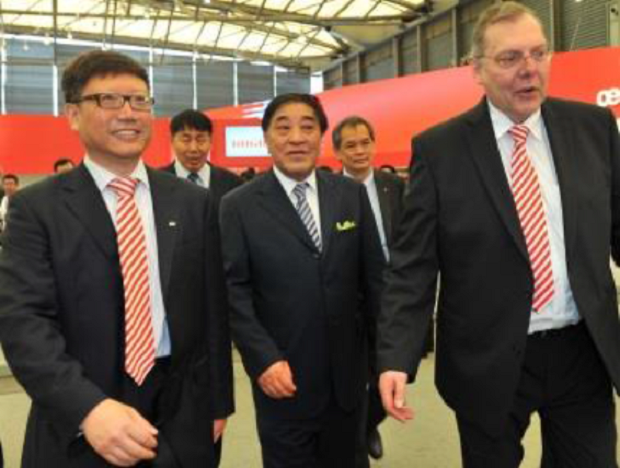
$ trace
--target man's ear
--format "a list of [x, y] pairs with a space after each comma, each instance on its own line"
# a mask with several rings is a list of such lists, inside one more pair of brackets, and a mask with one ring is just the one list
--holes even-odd
[[77, 104], [67, 103], [64, 107], [64, 111], [69, 123], [71, 129], [76, 131], [79, 130], [80, 112], [79, 108]]

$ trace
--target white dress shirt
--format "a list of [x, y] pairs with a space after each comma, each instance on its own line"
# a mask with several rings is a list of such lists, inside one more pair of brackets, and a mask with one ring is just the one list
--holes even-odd
[[[371, 169], [368, 175], [363, 182], [367, 192], [377, 227], [379, 232], [380, 240], [386, 262], [389, 262], [389, 253], [381, 209], [375, 177], [374, 170]], [[353, 178], [355, 177], [347, 172], [346, 168], [343, 168], [343, 174], [347, 177]]]
[[309, 205], [321, 240], [321, 244], [323, 243], [320, 216], [319, 202], [316, 175], [314, 169], [312, 172], [304, 181], [298, 181], [287, 176], [274, 165], [274, 173], [277, 179], [284, 189], [289, 199], [295, 208], [296, 210], [297, 202], [297, 198], [293, 191], [296, 186], [301, 183], [307, 182], [309, 186], [306, 191], [306, 197]]
[[[146, 237], [148, 261], [149, 265], [149, 279], [152, 322], [155, 341], [157, 348], [156, 357], [162, 357], [170, 355], [171, 348], [169, 332], [165, 314], [161, 284], [157, 239], [153, 210], [153, 206], [148, 175], [144, 163], [140, 161], [131, 176], [139, 181], [135, 194], [137, 207], [140, 214]], [[109, 187], [109, 183], [117, 176], [96, 163], [87, 156], [84, 159], [84, 164], [91, 174], [98, 188], [101, 192], [106, 206], [116, 229], [117, 226], [117, 197], [113, 189]]]
[[[554, 295], [551, 301], [537, 313], [532, 312], [530, 318], [529, 333], [550, 329], [562, 328], [578, 322], [580, 318], [573, 296], [567, 270], [564, 236], [562, 202], [557, 176], [546, 129], [539, 109], [523, 123], [530, 130], [526, 144], [527, 152], [538, 175], [548, 227], [554, 285]], [[514, 122], [488, 101], [493, 128], [509, 185], [511, 184], [511, 162], [514, 149], [514, 140], [508, 131], [514, 126]]]
[[[209, 164], [205, 163], [201, 169], [196, 174], [198, 175], [198, 179], [197, 184], [208, 189], [210, 185], [210, 181], [211, 169]], [[187, 179], [190, 173], [178, 160], [175, 160], [174, 166], [176, 175], [179, 177]]]
[[7, 215], [9, 206], [9, 196], [5, 195], [0, 202], [0, 231], [4, 230]]

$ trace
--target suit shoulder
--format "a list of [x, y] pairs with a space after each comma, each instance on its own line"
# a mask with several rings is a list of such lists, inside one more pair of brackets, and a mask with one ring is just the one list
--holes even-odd
[[472, 118], [473, 110], [471, 110], [447, 120], [439, 123], [422, 132], [413, 138], [414, 140], [433, 142], [442, 142], [449, 141], [447, 139], [455, 135], [463, 132], [466, 121]]
[[577, 117], [584, 116], [591, 116], [608, 117], [611, 111], [607, 108], [601, 107], [594, 104], [557, 98], [548, 98], [544, 105], [548, 109], [561, 115], [569, 115]]
[[218, 176], [227, 181], [236, 183], [240, 186], [243, 182], [243, 180], [240, 176], [229, 170], [218, 166], [210, 165], [213, 174]]
[[375, 174], [375, 178], [385, 184], [394, 186], [399, 187], [404, 187], [405, 183], [402, 178], [394, 174], [376, 169]]

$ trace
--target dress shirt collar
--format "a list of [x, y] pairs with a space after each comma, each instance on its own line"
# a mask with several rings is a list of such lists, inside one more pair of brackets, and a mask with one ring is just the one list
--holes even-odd
[[[505, 114], [495, 106], [487, 99], [493, 128], [495, 135], [497, 141], [504, 137], [509, 130], [516, 124]], [[522, 124], [528, 128], [531, 136], [535, 137], [538, 141], [543, 141], [543, 125], [540, 107], [538, 110], [525, 120]]]
[[[84, 159], [84, 164], [91, 174], [96, 184], [100, 191], [103, 191], [113, 179], [119, 177], [93, 161], [87, 154]], [[139, 160], [136, 167], [130, 176], [131, 177], [136, 179], [148, 189], [150, 187], [148, 175], [146, 168], [142, 160]]]
[[313, 169], [311, 173], [304, 181], [298, 181], [294, 179], [287, 176], [274, 165], [273, 168], [274, 174], [284, 189], [286, 193], [289, 197], [293, 196], [293, 191], [295, 187], [299, 184], [304, 182], [308, 183], [311, 191], [318, 194], [317, 187], [316, 173]]
[[[205, 163], [201, 169], [196, 173], [202, 181], [204, 186], [207, 187], [209, 186], [211, 169], [209, 163]], [[175, 159], [174, 165], [176, 176], [186, 179], [190, 173], [177, 159]]]

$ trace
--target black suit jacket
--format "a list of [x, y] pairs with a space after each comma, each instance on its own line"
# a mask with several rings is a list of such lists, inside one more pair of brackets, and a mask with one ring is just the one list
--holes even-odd
[[374, 175], [381, 212], [383, 227], [388, 247], [392, 246], [396, 229], [399, 221], [402, 208], [402, 204], [405, 187], [404, 181], [398, 176], [379, 170], [374, 170]]
[[[382, 280], [383, 258], [373, 215], [363, 186], [345, 177], [317, 172], [323, 252], [317, 250], [295, 208], [272, 171], [230, 194], [222, 200], [220, 223], [231, 311], [231, 330], [247, 371], [252, 380], [257, 410], [270, 417], [299, 419], [318, 415], [332, 397], [346, 411], [357, 406], [365, 387], [367, 331], [374, 326]], [[271, 364], [283, 359], [289, 361], [298, 390], [294, 398], [277, 400], [266, 397], [255, 381]], [[365, 299], [370, 305], [363, 314], [358, 304]]]
[[[214, 201], [218, 205], [224, 195], [243, 184], [243, 179], [237, 175], [225, 169], [209, 164], [211, 174], [209, 184], [209, 190]], [[162, 171], [165, 171], [176, 175], [175, 164], [174, 163], [161, 168]]]
[[[3, 250], [0, 254], [0, 335], [5, 354], [14, 374], [33, 400], [24, 449], [24, 467], [97, 467], [105, 465], [77, 434], [80, 423], [93, 407], [106, 397], [123, 401], [124, 333], [124, 301], [115, 230], [101, 194], [84, 165], [75, 170], [20, 190], [11, 204], [11, 225], [3, 234]], [[222, 294], [224, 284], [221, 263], [216, 221], [207, 192], [167, 174], [148, 169], [157, 235], [162, 292], [172, 345], [171, 376], [163, 391], [160, 432], [185, 468], [203, 466], [209, 455], [210, 425], [215, 413], [232, 413], [232, 375], [229, 345], [223, 349], [218, 326], [225, 298]]]
[[[447, 403], [460, 415], [495, 432], [501, 426], [513, 400], [523, 361], [530, 317], [533, 283], [527, 250], [493, 131], [487, 104], [483, 102], [469, 112], [422, 134], [413, 143], [414, 160], [409, 191], [405, 198], [405, 208], [394, 247], [379, 327], [379, 361], [381, 370], [394, 369], [410, 372], [418, 367], [422, 353], [425, 333], [434, 308], [437, 274], [440, 273], [437, 326], [436, 384]], [[608, 110], [588, 105], [549, 99], [542, 105], [542, 114], [548, 134], [561, 194], [568, 275], [575, 301], [616, 388], [620, 386], [620, 328], [615, 287], [609, 267], [610, 252], [618, 261], [620, 244], [620, 146], [615, 119]]]

